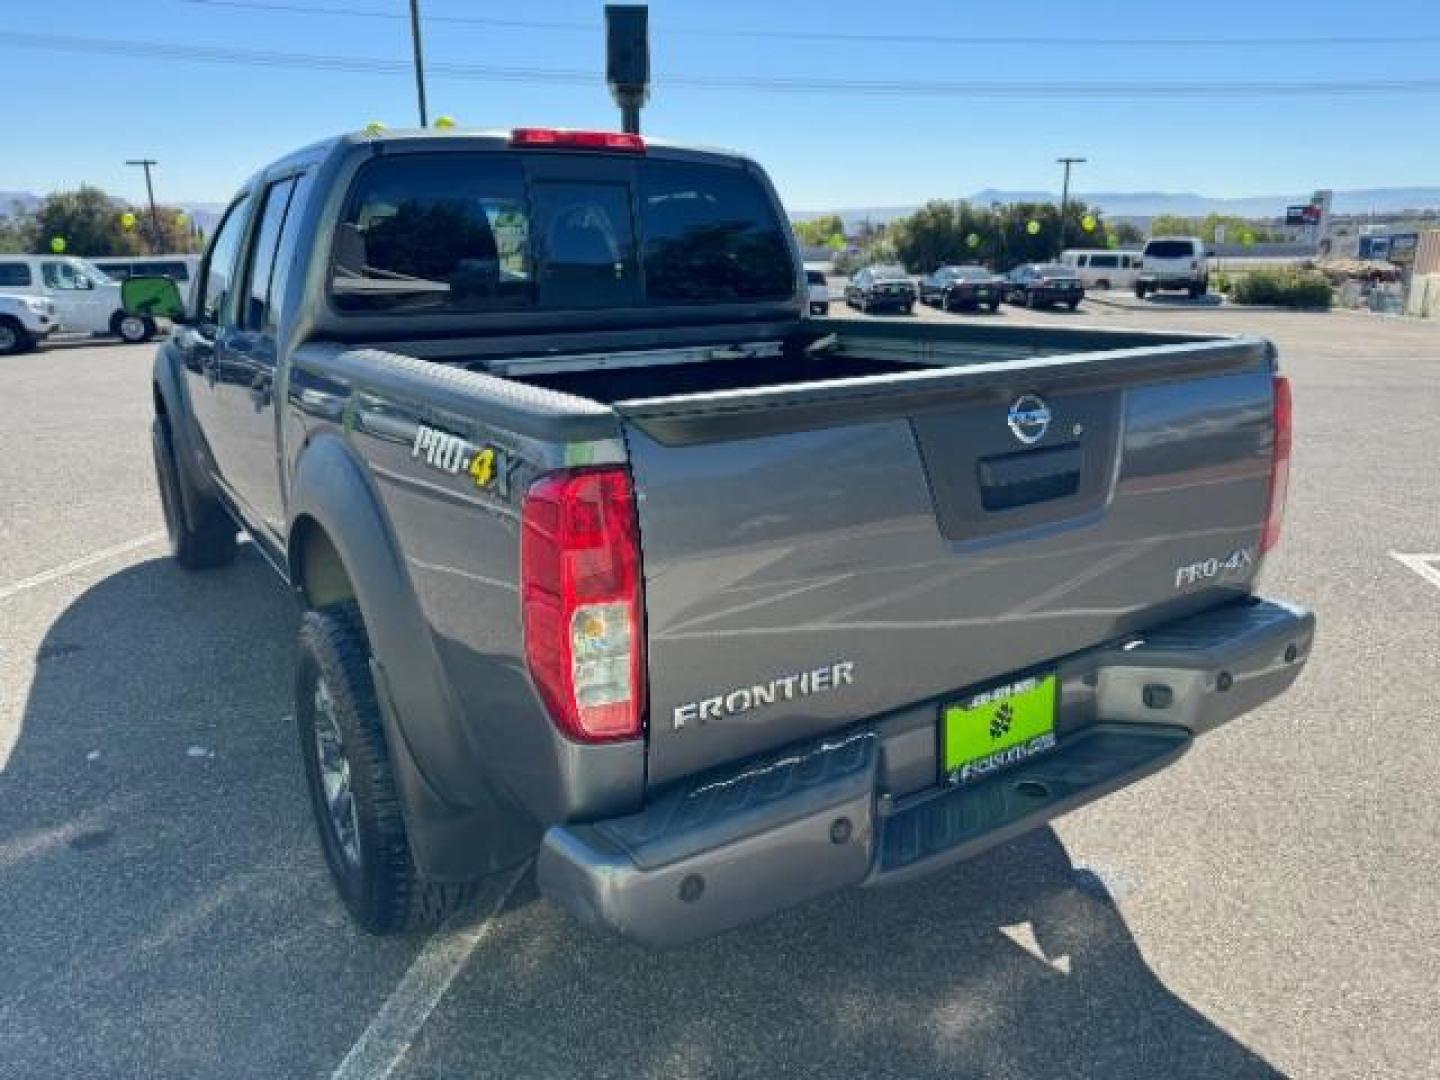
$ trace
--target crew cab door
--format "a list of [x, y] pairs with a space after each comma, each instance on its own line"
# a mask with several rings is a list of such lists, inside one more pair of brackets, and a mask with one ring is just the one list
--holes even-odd
[[271, 182], [259, 193], [258, 218], [237, 266], [239, 286], [228, 316], [221, 319], [214, 342], [213, 424], [210, 444], [220, 472], [238, 506], [251, 524], [263, 528], [277, 537], [283, 533], [283, 503], [280, 485], [279, 451], [274, 398], [277, 363], [278, 300], [293, 246], [293, 234], [299, 208], [295, 195], [301, 177], [291, 176]]
[[[206, 451], [212, 470], [218, 474], [219, 468], [214, 446], [220, 419], [218, 412], [218, 362], [215, 346], [224, 324], [234, 318], [230, 313], [236, 292], [237, 268], [243, 238], [249, 225], [252, 201], [247, 192], [230, 205], [217, 230], [204, 259], [192, 295], [187, 322], [176, 327], [172, 340], [182, 359], [186, 391], [200, 444]], [[217, 476], [228, 489], [229, 478]]]

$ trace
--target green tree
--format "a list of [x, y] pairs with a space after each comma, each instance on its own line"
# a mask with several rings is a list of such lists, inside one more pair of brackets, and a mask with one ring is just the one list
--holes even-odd
[[8, 213], [0, 214], [0, 253], [15, 254], [28, 252], [32, 246], [32, 234], [34, 227], [33, 214], [26, 210], [17, 202], [12, 205]]
[[[893, 223], [890, 233], [898, 256], [912, 273], [927, 273], [944, 264], [984, 263], [1001, 272], [1021, 263], [1055, 259], [1062, 247], [1059, 206], [1048, 203], [1024, 203], [978, 207], [966, 202], [932, 201], [910, 216]], [[1075, 247], [1105, 247], [1110, 234], [1098, 210], [1078, 200], [1067, 205], [1063, 245]]]
[[[28, 225], [24, 244], [31, 252], [48, 253], [53, 237], [65, 239], [67, 253], [86, 257], [164, 253], [184, 253], [198, 250], [199, 241], [188, 217], [177, 208], [161, 206], [156, 208], [154, 222], [148, 208], [133, 207], [95, 187], [83, 185], [77, 190], [50, 194], [37, 209]], [[135, 226], [126, 230], [122, 219], [127, 212], [135, 216]]]
[[84, 256], [103, 256], [133, 254], [138, 251], [138, 241], [123, 230], [119, 219], [124, 207], [97, 187], [85, 185], [74, 191], [54, 193], [48, 196], [36, 211], [34, 227], [30, 239], [31, 251], [48, 254], [52, 238], [60, 237], [65, 240], [67, 253]]
[[1223, 226], [1227, 242], [1237, 242], [1240, 236], [1249, 233], [1258, 242], [1282, 241], [1284, 235], [1261, 220], [1244, 218], [1240, 216], [1212, 213], [1202, 218], [1186, 217], [1172, 214], [1158, 215], [1150, 221], [1150, 236], [1196, 236], [1211, 244], [1215, 243], [1218, 230]]
[[805, 246], [826, 246], [834, 248], [844, 246], [844, 228], [842, 219], [838, 215], [830, 214], [806, 221], [795, 222], [793, 227], [797, 237]]

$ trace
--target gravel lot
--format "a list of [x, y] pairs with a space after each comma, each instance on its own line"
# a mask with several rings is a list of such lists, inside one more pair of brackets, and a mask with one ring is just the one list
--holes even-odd
[[580, 929], [521, 882], [496, 912], [498, 884], [467, 921], [434, 937], [376, 941], [354, 931], [331, 892], [309, 821], [289, 715], [295, 604], [253, 551], [222, 572], [189, 577], [164, 558], [148, 446], [150, 348], [86, 343], [0, 360], [0, 913], [0, 1077], [382, 1077], [565, 1076], [1427, 1076], [1440, 1058], [1433, 997], [1440, 982], [1440, 802], [1433, 793], [1440, 762], [1440, 586], [1392, 555], [1440, 552], [1440, 327], [1347, 313], [1323, 315], [1133, 303], [1120, 295], [1088, 299], [1079, 312], [944, 315], [921, 307], [914, 317], [1253, 331], [1275, 339], [1294, 384], [1298, 433], [1286, 541], [1266, 569], [1265, 589], [1315, 606], [1321, 619], [1317, 650], [1299, 686], [1277, 704], [1213, 734], [1169, 771], [977, 860], [910, 887], [842, 894], [688, 950], [660, 955]]

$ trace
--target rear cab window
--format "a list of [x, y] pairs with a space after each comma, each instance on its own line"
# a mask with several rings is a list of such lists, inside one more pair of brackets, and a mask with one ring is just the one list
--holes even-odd
[[540, 152], [532, 169], [527, 154], [401, 154], [362, 166], [346, 200], [332, 255], [330, 290], [333, 307], [343, 313], [550, 311], [784, 300], [795, 294], [794, 264], [784, 228], [766, 191], [747, 170], [731, 165], [645, 159], [633, 162]]

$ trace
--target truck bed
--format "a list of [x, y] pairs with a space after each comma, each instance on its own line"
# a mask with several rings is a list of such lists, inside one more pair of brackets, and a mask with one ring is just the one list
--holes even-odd
[[[628, 340], [609, 350], [466, 361], [547, 396], [610, 411], [618, 423], [638, 497], [644, 568], [650, 713], [648, 778], [659, 784], [886, 713], [930, 716], [947, 698], [1017, 672], [1047, 668], [1066, 656], [1247, 594], [1258, 566], [1270, 471], [1273, 358], [1268, 343], [1252, 338], [1061, 329], [812, 320], [769, 338], [672, 341], [653, 351]], [[777, 684], [840, 663], [854, 676], [843, 688], [771, 704]], [[1011, 408], [1026, 395], [1039, 395], [1052, 420], [1034, 441], [1021, 439], [1008, 421]], [[1183, 568], [1229, 562], [1224, 571], [1184, 578]]]

